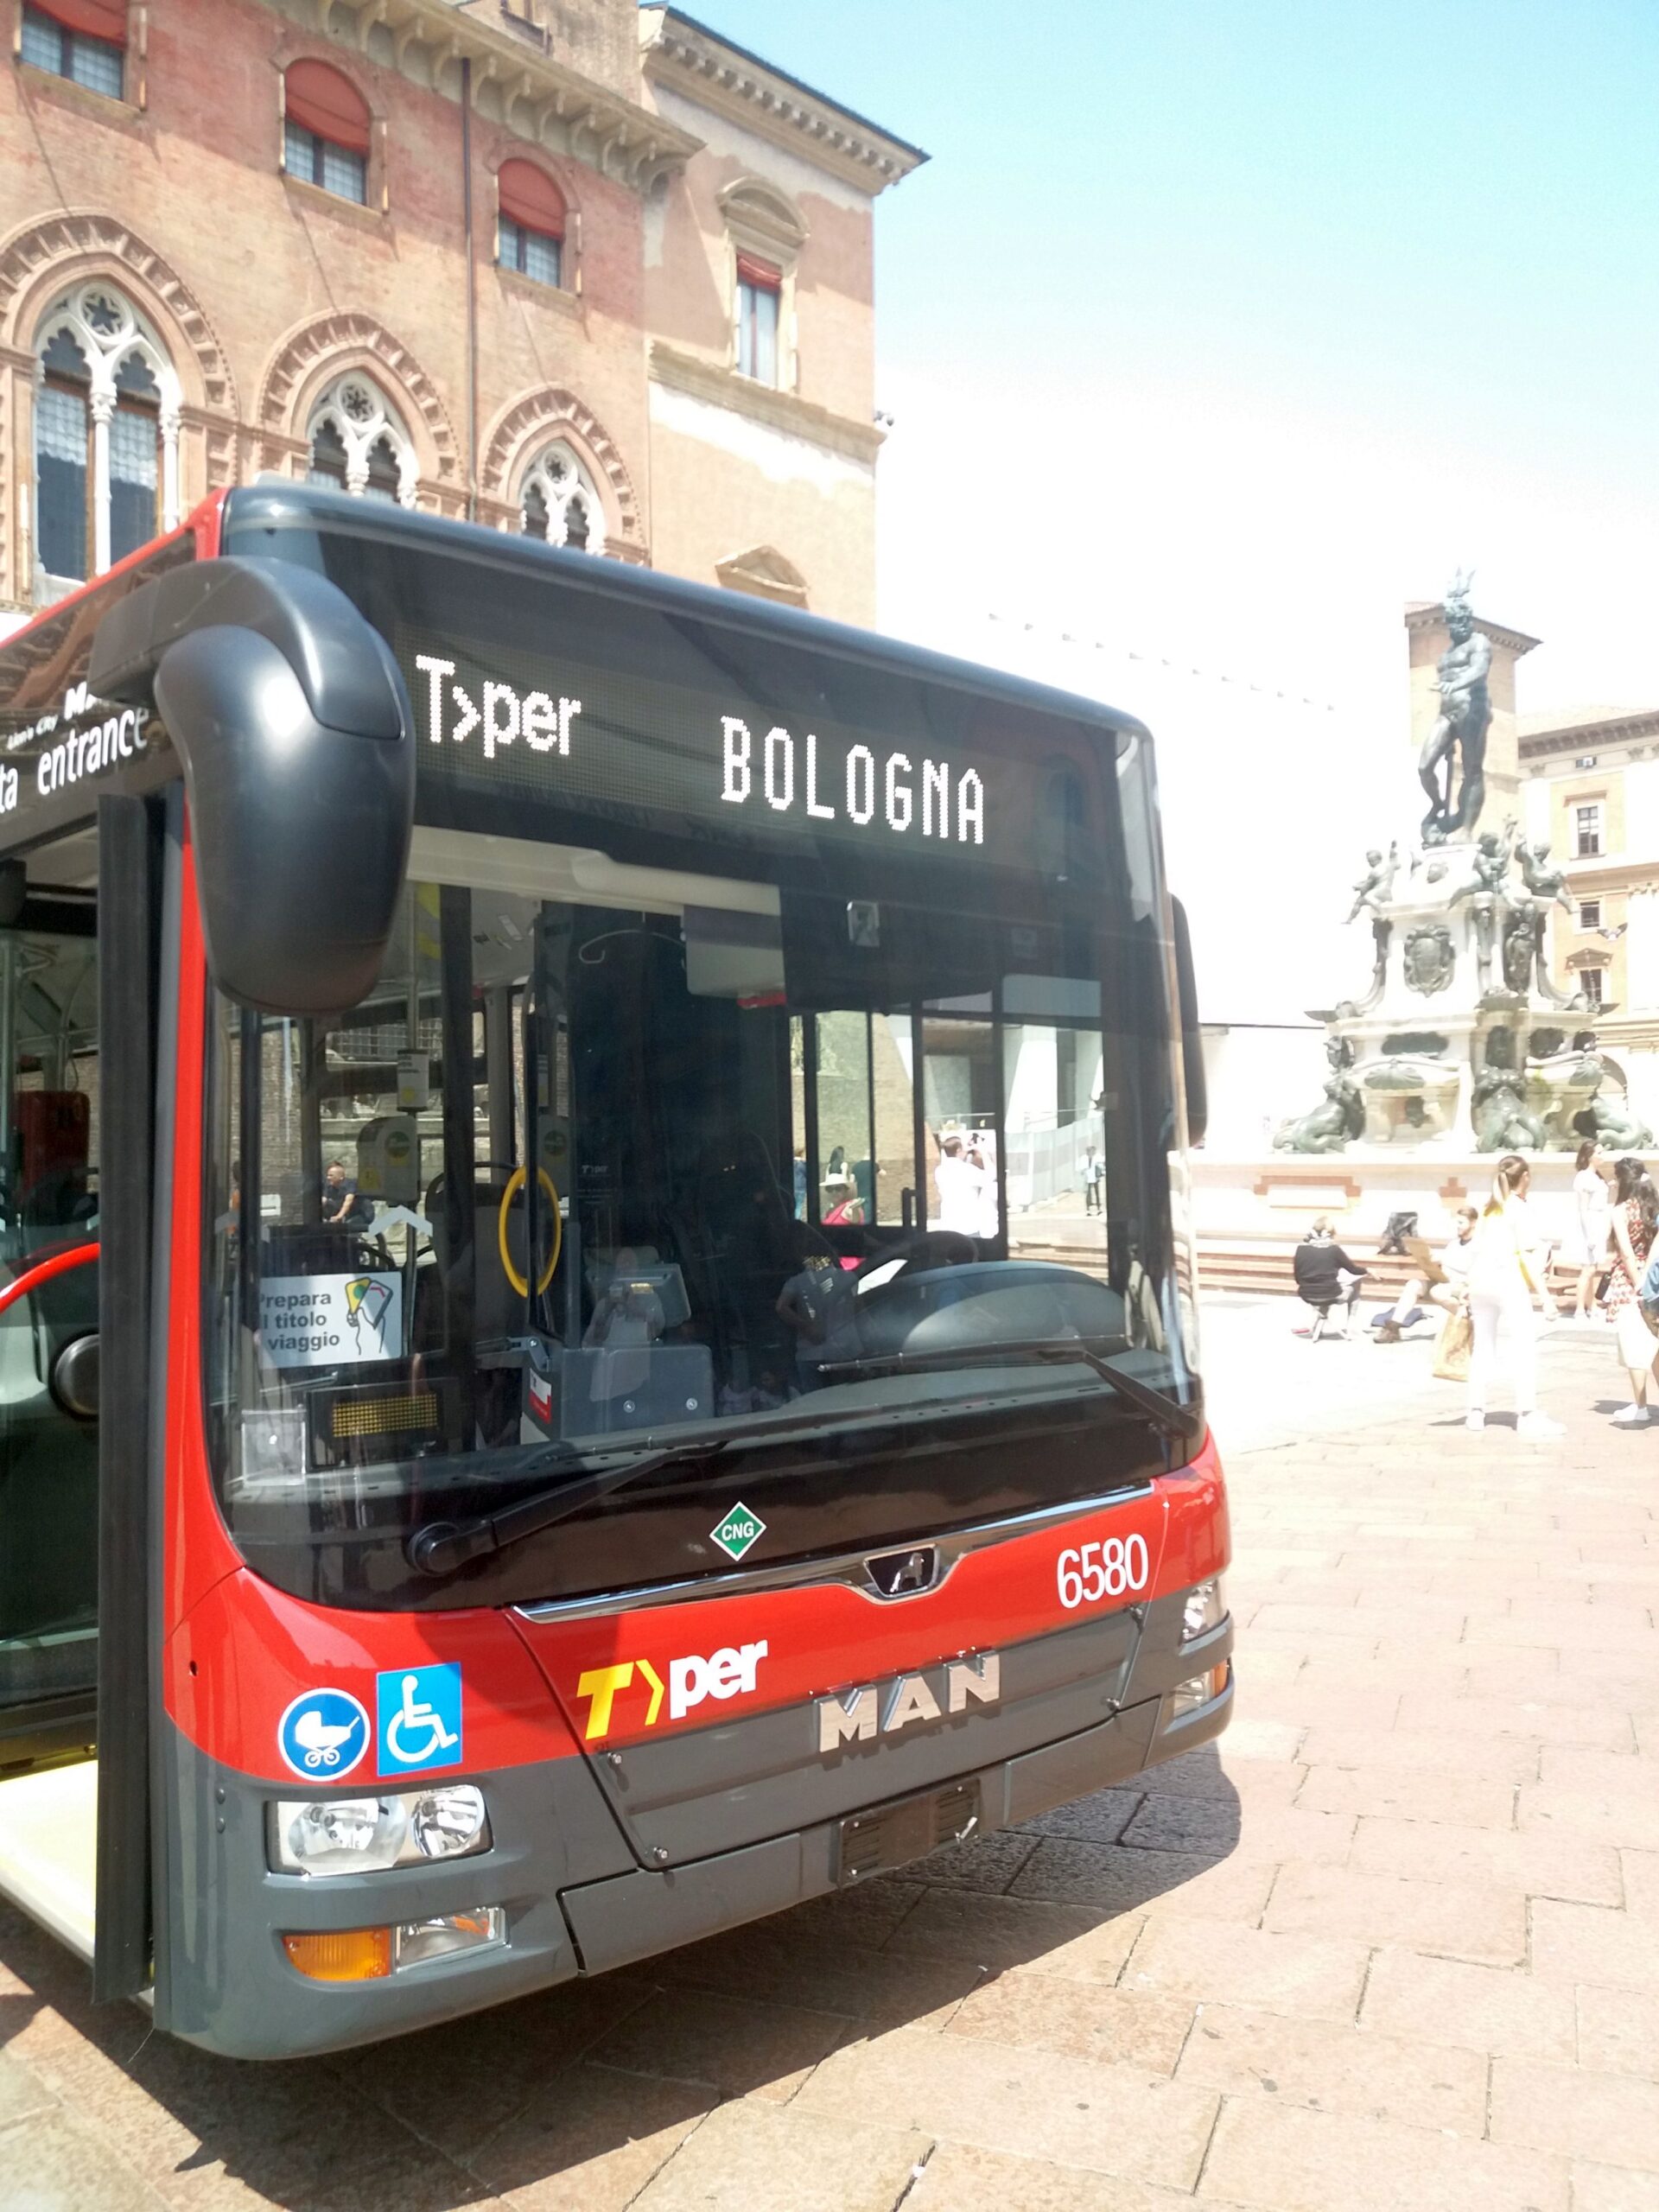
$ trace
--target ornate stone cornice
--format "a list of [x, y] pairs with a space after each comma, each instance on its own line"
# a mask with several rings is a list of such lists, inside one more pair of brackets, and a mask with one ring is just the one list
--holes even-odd
[[772, 428], [864, 463], [872, 465], [885, 437], [874, 424], [861, 423], [791, 393], [761, 385], [724, 366], [680, 351], [659, 339], [652, 341], [649, 373], [653, 382], [746, 416]]
[[1649, 855], [1637, 857], [1603, 855], [1581, 858], [1568, 856], [1561, 863], [1568, 880], [1568, 887], [1575, 899], [1591, 895], [1637, 894], [1659, 890], [1659, 856]]
[[804, 609], [809, 601], [806, 582], [793, 564], [770, 545], [760, 545], [715, 563], [715, 575], [721, 584], [728, 588]]
[[[1475, 626], [1493, 643], [1505, 645], [1518, 658], [1537, 647], [1542, 640], [1476, 615]], [[1445, 606], [1438, 602], [1408, 604], [1405, 613], [1405, 625], [1410, 633], [1446, 626]]]
[[1630, 1013], [1621, 1018], [1599, 1020], [1595, 1023], [1598, 1045], [1612, 1050], [1653, 1049], [1659, 1045], [1659, 1015]]
[[1565, 724], [1521, 737], [1518, 752], [1522, 760], [1545, 759], [1558, 753], [1578, 755], [1609, 746], [1659, 740], [1659, 708], [1583, 723]]
[[926, 162], [927, 154], [726, 40], [671, 6], [643, 9], [640, 20], [645, 73], [648, 79], [739, 124], [873, 196]]
[[479, 111], [516, 135], [573, 158], [643, 193], [660, 176], [682, 168], [704, 143], [658, 114], [564, 65], [530, 40], [459, 10], [448, 0], [267, 0], [285, 13], [311, 24], [324, 36], [353, 45], [370, 60], [392, 67], [449, 98], [459, 99], [461, 60], [471, 61], [474, 102]]

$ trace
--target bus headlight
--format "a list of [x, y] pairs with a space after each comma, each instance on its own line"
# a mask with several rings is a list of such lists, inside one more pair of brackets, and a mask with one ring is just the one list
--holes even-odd
[[1183, 1643], [1191, 1641], [1219, 1625], [1227, 1614], [1223, 1579], [1218, 1576], [1199, 1583], [1189, 1592], [1185, 1601], [1181, 1639]]
[[378, 1871], [395, 1865], [405, 1841], [409, 1819], [402, 1799], [392, 1797], [278, 1803], [275, 1812], [280, 1865], [284, 1870], [320, 1876]]
[[505, 1942], [505, 1913], [499, 1906], [491, 1906], [401, 1925], [394, 1932], [394, 1971], [401, 1971], [465, 1951], [500, 1946]]
[[474, 1785], [456, 1785], [432, 1789], [408, 1799], [411, 1834], [419, 1852], [427, 1859], [445, 1859], [467, 1855], [485, 1847], [488, 1839], [486, 1814], [482, 1793]]
[[1171, 1722], [1180, 1719], [1210, 1704], [1226, 1691], [1230, 1675], [1230, 1662], [1223, 1661], [1214, 1668], [1177, 1686], [1170, 1694], [1170, 1716]]
[[508, 1938], [505, 1908], [482, 1905], [466, 1911], [401, 1924], [334, 1931], [284, 1931], [281, 1940], [289, 1964], [308, 1980], [332, 1983], [357, 1982], [381, 1979], [467, 1952], [505, 1948]]
[[456, 1784], [404, 1795], [335, 1800], [278, 1801], [270, 1807], [269, 1862], [275, 1871], [321, 1878], [379, 1871], [470, 1855], [489, 1849], [492, 1839], [483, 1793], [474, 1785]]

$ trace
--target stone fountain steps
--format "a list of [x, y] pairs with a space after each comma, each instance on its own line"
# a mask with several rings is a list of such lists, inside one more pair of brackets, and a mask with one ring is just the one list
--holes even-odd
[[[1291, 1259], [1298, 1237], [1289, 1235], [1280, 1240], [1234, 1241], [1206, 1238], [1200, 1243], [1199, 1278], [1205, 1291], [1295, 1296]], [[1378, 1258], [1360, 1237], [1348, 1240], [1351, 1255], [1370, 1271], [1362, 1291], [1362, 1302], [1377, 1301], [1400, 1294], [1411, 1271], [1411, 1262], [1394, 1255]], [[1558, 1302], [1570, 1299], [1577, 1282], [1577, 1268], [1558, 1262], [1551, 1270], [1551, 1289]]]
[[[1209, 1293], [1295, 1296], [1291, 1257], [1302, 1232], [1288, 1230], [1245, 1238], [1206, 1235], [1200, 1237], [1198, 1268], [1201, 1288]], [[1104, 1281], [1106, 1273], [1098, 1222], [1057, 1222], [1052, 1237], [1044, 1237], [1036, 1222], [1028, 1217], [1015, 1227], [1014, 1257], [1068, 1266]], [[1398, 1296], [1412, 1270], [1412, 1262], [1396, 1255], [1378, 1257], [1372, 1240], [1350, 1230], [1344, 1240], [1350, 1255], [1370, 1271], [1361, 1294], [1363, 1304]], [[1577, 1283], [1577, 1266], [1558, 1261], [1551, 1271], [1551, 1290], [1559, 1303], [1571, 1300]], [[1446, 1240], [1443, 1236], [1430, 1240], [1436, 1252]]]

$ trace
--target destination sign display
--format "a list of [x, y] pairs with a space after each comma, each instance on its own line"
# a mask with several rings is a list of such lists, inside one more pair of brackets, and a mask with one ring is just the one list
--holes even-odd
[[798, 843], [804, 833], [898, 847], [982, 854], [999, 846], [999, 802], [1007, 798], [1008, 763], [953, 754], [925, 739], [848, 728], [831, 716], [760, 703], [733, 685], [726, 693], [679, 690], [645, 677], [499, 649], [486, 655], [454, 639], [401, 630], [395, 644], [414, 702], [422, 777], [435, 775], [627, 818], [670, 816], [742, 842]]

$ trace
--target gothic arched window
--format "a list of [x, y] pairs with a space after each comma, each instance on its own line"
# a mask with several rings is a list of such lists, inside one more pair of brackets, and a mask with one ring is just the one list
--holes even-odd
[[94, 281], [59, 296], [42, 320], [36, 338], [35, 552], [37, 566], [48, 577], [79, 581], [100, 572], [178, 521], [179, 382], [156, 334], [117, 288]]
[[361, 372], [351, 371], [337, 378], [327, 386], [312, 408], [307, 431], [310, 449], [308, 476], [312, 482], [332, 483], [348, 493], [412, 506], [416, 502], [419, 462], [401, 418], [378, 388]]
[[592, 479], [569, 446], [558, 442], [544, 450], [525, 472], [519, 496], [524, 534], [575, 549], [601, 554], [605, 546], [604, 512]]

